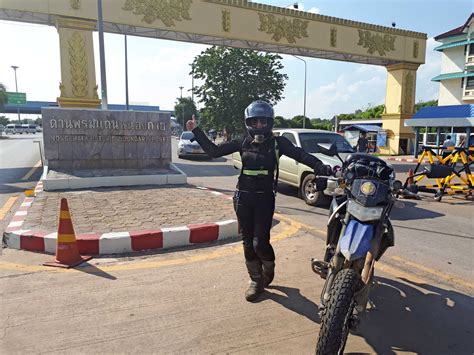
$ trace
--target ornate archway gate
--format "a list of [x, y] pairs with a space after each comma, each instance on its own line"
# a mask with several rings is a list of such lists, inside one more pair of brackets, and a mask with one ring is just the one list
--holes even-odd
[[[108, 32], [189, 42], [245, 48], [264, 51], [384, 66], [388, 71], [383, 128], [387, 130], [387, 147], [381, 153], [400, 154], [408, 147], [413, 134], [409, 128], [404, 127], [404, 120], [412, 116], [414, 107], [417, 69], [425, 61], [426, 34], [363, 23], [250, 2], [246, 0], [103, 0], [104, 30]], [[57, 27], [60, 41], [61, 77], [59, 105], [65, 107], [97, 107], [101, 104], [96, 85], [92, 32], [96, 29], [97, 13], [97, 0], [2, 0], [0, 7], [0, 19], [43, 24]]]

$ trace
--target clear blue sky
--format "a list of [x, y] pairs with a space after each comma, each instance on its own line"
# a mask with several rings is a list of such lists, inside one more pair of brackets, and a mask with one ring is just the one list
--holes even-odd
[[[326, 15], [386, 26], [395, 21], [397, 28], [427, 33], [428, 39], [426, 62], [418, 71], [416, 101], [438, 98], [438, 84], [430, 80], [440, 72], [440, 54], [432, 50], [438, 44], [433, 37], [463, 24], [474, 10], [473, 0], [324, 0], [320, 1], [300, 1], [300, 8]], [[0, 58], [0, 82], [4, 83], [9, 91], [15, 91], [14, 75], [10, 65], [18, 65], [18, 79], [19, 91], [26, 92], [29, 100], [54, 101], [59, 94], [60, 69], [59, 62], [59, 39], [55, 28], [29, 24], [0, 21], [0, 33], [9, 35], [2, 36], [3, 48]], [[129, 90], [131, 103], [158, 105], [163, 109], [172, 110], [176, 99], [180, 93], [178, 86], [184, 86], [183, 95], [190, 96], [188, 91], [191, 86], [188, 65], [206, 46], [138, 37], [129, 37]], [[305, 58], [308, 64], [307, 103], [307, 117], [329, 118], [338, 113], [348, 113], [360, 108], [383, 103], [385, 94], [386, 72], [383, 67], [372, 66], [310, 58]], [[109, 103], [125, 103], [124, 54], [123, 36], [106, 34], [106, 60]], [[276, 107], [276, 114], [289, 118], [303, 113], [303, 89], [304, 67], [302, 62], [290, 56], [283, 56], [284, 72], [289, 75], [284, 94], [285, 98]], [[258, 2], [279, 6], [288, 6], [295, 2], [262, 0]], [[97, 34], [95, 35], [96, 67], [97, 81], [100, 85], [100, 72], [98, 62]]]

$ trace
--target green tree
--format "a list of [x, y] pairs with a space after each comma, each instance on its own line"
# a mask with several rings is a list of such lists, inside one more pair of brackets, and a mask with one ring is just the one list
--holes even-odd
[[414, 109], [414, 113], [418, 112], [421, 108], [431, 106], [438, 106], [438, 100], [429, 100], [431, 101], [422, 102], [424, 101], [419, 101], [419, 102], [415, 104]]
[[190, 97], [177, 98], [177, 102], [175, 103], [174, 110], [174, 114], [179, 124], [183, 125], [183, 130], [185, 130], [185, 123], [192, 118], [192, 115], [197, 113], [196, 105], [195, 104]]
[[290, 126], [290, 121], [285, 119], [284, 117], [280, 116], [276, 116], [274, 120], [274, 127], [277, 128], [289, 128]]
[[5, 127], [9, 122], [10, 124], [10, 122], [8, 118], [4, 116], [0, 116], [0, 125], [4, 125]]
[[4, 110], [3, 109], [5, 104], [7, 103], [6, 88], [1, 82], [0, 84], [0, 109]]
[[204, 118], [207, 126], [217, 130], [226, 129], [228, 139], [232, 133], [242, 133], [244, 129], [243, 111], [254, 100], [261, 99], [273, 104], [277, 103], [281, 99], [287, 75], [279, 72], [283, 67], [280, 56], [268, 53], [264, 54], [255, 51], [235, 48], [219, 47], [214, 46], [208, 49], [195, 58], [192, 64], [195, 79], [202, 80], [203, 84], [194, 88], [195, 93], [199, 99], [205, 106], [205, 113]]
[[310, 120], [311, 122], [311, 128], [325, 130], [332, 130], [333, 126], [330, 120], [318, 118], [315, 118]]
[[[290, 124], [291, 128], [302, 128], [303, 126], [303, 115], [299, 115], [295, 116], [291, 119]], [[305, 117], [305, 128], [312, 128], [311, 122], [309, 118], [307, 117]]]

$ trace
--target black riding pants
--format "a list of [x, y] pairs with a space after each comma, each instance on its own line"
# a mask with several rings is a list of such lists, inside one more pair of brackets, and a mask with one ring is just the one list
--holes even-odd
[[237, 190], [234, 195], [234, 207], [238, 220], [243, 239], [245, 259], [251, 261], [258, 259], [266, 261], [275, 261], [275, 256], [274, 251], [270, 243], [270, 231], [272, 223], [275, 205], [275, 195], [273, 191], [261, 193], [239, 191]]

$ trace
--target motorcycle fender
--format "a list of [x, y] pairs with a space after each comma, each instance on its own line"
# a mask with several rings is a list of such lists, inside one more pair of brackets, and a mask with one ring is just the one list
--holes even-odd
[[367, 252], [371, 249], [371, 242], [373, 238], [374, 234], [374, 225], [370, 224], [364, 224], [352, 218], [349, 222], [345, 231], [344, 235], [342, 235], [339, 241], [339, 250], [349, 262], [365, 256]]

